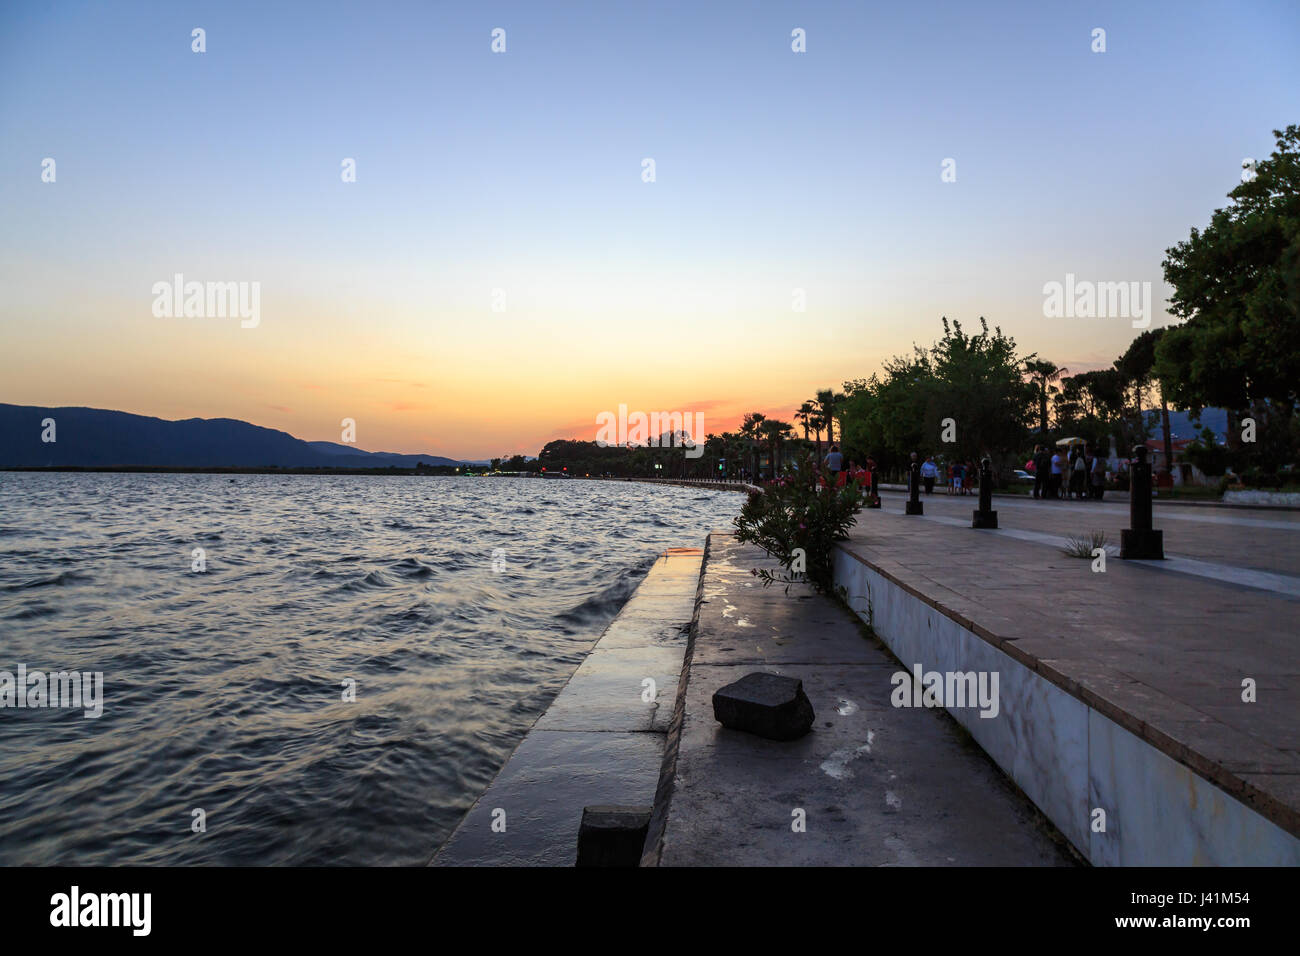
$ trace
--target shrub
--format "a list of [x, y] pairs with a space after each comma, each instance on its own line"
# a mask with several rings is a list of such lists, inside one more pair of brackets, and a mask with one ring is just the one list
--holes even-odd
[[[762, 492], [752, 492], [735, 521], [738, 540], [759, 545], [779, 561], [786, 573], [782, 575], [765, 569], [755, 570], [766, 586], [776, 581], [788, 584], [806, 580], [823, 593], [834, 592], [832, 550], [835, 541], [844, 540], [862, 506], [861, 490], [853, 481], [842, 489], [821, 488], [811, 482], [812, 460], [807, 457], [797, 473], [766, 483]], [[797, 549], [802, 549], [806, 569], [801, 574], [797, 566]]]

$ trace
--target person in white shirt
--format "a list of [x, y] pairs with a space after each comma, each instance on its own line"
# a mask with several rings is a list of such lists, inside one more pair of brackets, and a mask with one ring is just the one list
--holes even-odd
[[933, 459], [933, 456], [927, 456], [926, 460], [921, 466], [920, 475], [924, 483], [925, 493], [928, 495], [932, 494], [935, 482], [939, 474], [939, 471]]
[[1068, 461], [1061, 452], [1057, 451], [1052, 456], [1048, 494], [1050, 498], [1056, 499], [1061, 497], [1062, 478]]
[[829, 474], [828, 482], [830, 487], [834, 488], [843, 463], [842, 455], [839, 450], [837, 445], [832, 445], [828, 454], [825, 456], [824, 463]]

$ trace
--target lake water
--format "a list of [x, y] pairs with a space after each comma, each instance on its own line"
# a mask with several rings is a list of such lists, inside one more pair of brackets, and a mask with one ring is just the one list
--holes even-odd
[[[72, 708], [0, 708], [0, 864], [424, 864], [568, 678], [664, 547], [701, 546], [709, 529], [728, 527], [744, 498], [734, 493], [618, 482], [410, 477], [0, 473], [0, 671], [76, 671], [103, 674], [103, 714], [95, 720]], [[196, 809], [202, 809], [207, 832], [192, 832]], [[348, 681], [355, 682], [355, 702], [343, 700]], [[195, 549], [201, 549], [205, 571], [195, 571]]]

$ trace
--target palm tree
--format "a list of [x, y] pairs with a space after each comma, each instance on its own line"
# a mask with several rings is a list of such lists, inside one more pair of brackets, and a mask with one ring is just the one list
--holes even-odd
[[810, 405], [812, 410], [809, 417], [809, 426], [813, 430], [819, 457], [822, 444], [821, 434], [824, 423], [815, 401], [811, 401], [805, 404]]
[[[815, 402], [821, 413], [821, 420], [827, 429], [827, 445], [834, 444], [834, 428], [835, 396], [832, 389], [823, 389], [816, 392]], [[819, 440], [818, 453], [818, 458], [821, 459], [821, 449]]]
[[1024, 361], [1025, 372], [1031, 376], [1038, 388], [1040, 412], [1040, 432], [1045, 435], [1048, 430], [1048, 405], [1049, 383], [1055, 382], [1070, 372], [1067, 368], [1059, 367], [1049, 360], [1041, 359], [1032, 356]]
[[746, 413], [740, 429], [741, 434], [746, 440], [752, 453], [753, 465], [751, 476], [757, 476], [759, 459], [757, 446], [762, 433], [763, 422], [766, 421], [766, 416], [761, 413]]
[[816, 409], [814, 405], [811, 401], [804, 401], [794, 415], [795, 420], [802, 425], [804, 441], [808, 441], [810, 426], [815, 420]]
[[786, 439], [793, 430], [791, 424], [772, 419], [764, 420], [760, 427], [762, 435], [770, 443], [772, 467], [772, 477], [775, 478], [780, 473], [780, 462], [781, 458], [780, 451], [781, 442]]

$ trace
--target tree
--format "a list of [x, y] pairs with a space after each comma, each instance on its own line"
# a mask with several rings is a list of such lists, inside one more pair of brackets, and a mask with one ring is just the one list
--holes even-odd
[[1052, 361], [1040, 359], [1035, 355], [1023, 360], [1026, 373], [1030, 375], [1038, 391], [1040, 433], [1045, 437], [1048, 430], [1048, 406], [1049, 386], [1068, 373], [1068, 369], [1056, 366]]
[[865, 455], [872, 455], [884, 470], [900, 470], [911, 452], [925, 448], [925, 421], [933, 395], [939, 386], [935, 378], [929, 353], [914, 345], [912, 356], [897, 356], [883, 364], [883, 375], [873, 375], [866, 381], [845, 382], [847, 398], [842, 415], [844, 444]]
[[1031, 386], [1024, 382], [1014, 340], [1004, 335], [999, 327], [990, 333], [987, 321], [980, 317], [981, 332], [972, 336], [964, 332], [960, 323], [943, 318], [944, 336], [930, 351], [935, 377], [939, 384], [926, 421], [927, 433], [937, 439], [941, 434], [943, 421], [950, 418], [956, 426], [955, 452], [962, 458], [977, 459], [986, 453], [1011, 451], [1018, 448], [1030, 423], [1034, 393]]
[[758, 478], [759, 464], [758, 444], [762, 436], [763, 423], [767, 417], [761, 413], [748, 413], [744, 415], [739, 434], [744, 438], [752, 460], [750, 471], [751, 478]]
[[[1004, 455], [1017, 454], [1034, 417], [1036, 388], [1024, 380], [1022, 360], [1017, 356], [1015, 342], [981, 318], [981, 332], [967, 334], [959, 323], [943, 319], [944, 336], [927, 350], [914, 346], [912, 356], [897, 356], [884, 364], [883, 373], [866, 380], [847, 381], [840, 411], [843, 443], [857, 454], [871, 454], [882, 468], [896, 473], [904, 467], [912, 451], [923, 453], [936, 447], [957, 457], [975, 459], [985, 454]], [[944, 426], [947, 418], [955, 428], [954, 444], [940, 445], [949, 429]]]
[[793, 428], [790, 424], [773, 419], [765, 419], [758, 428], [761, 434], [769, 444], [771, 456], [771, 474], [774, 479], [780, 472], [781, 450], [781, 442], [788, 437]]
[[[1240, 446], [1238, 419], [1249, 410], [1277, 435], [1290, 435], [1300, 376], [1300, 125], [1274, 132], [1275, 152], [1257, 164], [1254, 177], [1237, 185], [1229, 194], [1230, 206], [1215, 210], [1205, 230], [1192, 229], [1190, 238], [1166, 250], [1163, 275], [1173, 290], [1168, 311], [1184, 323], [1169, 328], [1155, 348], [1155, 374], [1167, 388], [1168, 399], [1181, 410], [1217, 406], [1229, 409], [1229, 447]], [[1294, 445], [1271, 452], [1270, 458], [1294, 452]]]
[[[825, 426], [827, 433], [827, 445], [834, 444], [834, 429], [835, 397], [833, 389], [821, 389], [816, 392], [815, 402], [820, 411], [820, 420]], [[818, 453], [818, 458], [821, 459], [821, 450], [819, 442]]]
[[832, 396], [832, 416], [838, 422], [841, 444], [843, 443], [843, 414], [847, 401], [847, 395], [843, 392], [835, 392]]
[[1142, 397], [1154, 379], [1157, 385], [1160, 398], [1165, 470], [1172, 474], [1172, 436], [1168, 404], [1163, 383], [1155, 375], [1156, 352], [1157, 346], [1165, 332], [1165, 328], [1145, 330], [1132, 342], [1124, 354], [1114, 362], [1115, 367], [1133, 386], [1137, 395], [1137, 409], [1140, 416], [1142, 405]]
[[1124, 431], [1126, 382], [1124, 377], [1115, 367], [1080, 373], [1061, 379], [1059, 392], [1053, 397], [1057, 426], [1066, 433], [1079, 435], [1092, 441], [1103, 453], [1110, 450], [1110, 434], [1119, 429], [1122, 442], [1131, 436]]
[[808, 439], [810, 427], [815, 419], [816, 413], [815, 407], [811, 401], [804, 401], [794, 415], [795, 420], [802, 426], [805, 443]]

